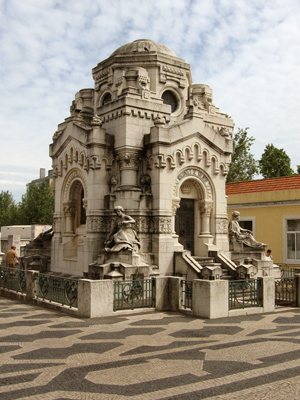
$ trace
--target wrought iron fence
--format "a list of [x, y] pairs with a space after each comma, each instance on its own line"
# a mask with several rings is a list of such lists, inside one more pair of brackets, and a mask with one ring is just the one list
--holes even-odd
[[51, 303], [52, 301], [63, 305], [67, 305], [71, 307], [78, 307], [78, 280], [70, 278], [54, 276], [52, 275], [39, 273], [36, 279], [36, 297], [49, 300]]
[[181, 304], [182, 308], [187, 309], [191, 309], [192, 311], [192, 293], [193, 283], [192, 281], [182, 280], [181, 283], [182, 293], [181, 300]]
[[288, 306], [296, 306], [297, 299], [296, 286], [296, 279], [294, 278], [289, 279], [287, 278], [283, 278], [283, 279], [275, 281], [275, 305]]
[[4, 266], [6, 265], [1, 264], [0, 267], [0, 287], [14, 291], [22, 293], [26, 293], [26, 271], [19, 269], [8, 267]]
[[276, 264], [278, 265], [281, 272], [281, 280], [290, 279], [294, 279], [295, 275], [295, 270], [298, 268], [300, 268], [300, 266], [295, 265], [283, 264]]
[[229, 281], [229, 309], [235, 309], [251, 307], [257, 307], [262, 306], [261, 285], [261, 279], [257, 279], [243, 280], [233, 281]]
[[118, 310], [139, 308], [150, 307], [154, 307], [154, 301], [153, 290], [155, 282], [153, 279], [145, 279], [143, 280], [137, 280], [115, 281], [114, 284], [114, 311]]

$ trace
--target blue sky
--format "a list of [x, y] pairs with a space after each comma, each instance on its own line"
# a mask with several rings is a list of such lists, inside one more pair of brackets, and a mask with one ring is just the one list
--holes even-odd
[[147, 38], [165, 45], [191, 65], [194, 83], [203, 83], [212, 87], [214, 104], [234, 119], [236, 129], [249, 127], [249, 135], [256, 139], [251, 151], [256, 159], [260, 159], [266, 145], [272, 143], [279, 148], [284, 148], [291, 159], [294, 171], [300, 161], [300, 0], [110, 0], [0, 0], [0, 135], [1, 140], [0, 175], [0, 191], [9, 190], [18, 202], [26, 189], [26, 183], [39, 177], [39, 168], [52, 169], [48, 149], [57, 126], [69, 115], [69, 109], [76, 92], [84, 88], [93, 87], [91, 70], [120, 46], [137, 39]]

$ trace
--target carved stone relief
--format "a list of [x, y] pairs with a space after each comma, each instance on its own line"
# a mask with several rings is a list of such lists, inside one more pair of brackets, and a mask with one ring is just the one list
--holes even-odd
[[227, 219], [216, 219], [216, 233], [219, 234], [227, 234], [228, 232]]
[[87, 217], [87, 232], [90, 233], [106, 233], [109, 231], [109, 227], [108, 220], [106, 217], [98, 217], [95, 216], [91, 217]]
[[172, 232], [172, 218], [170, 217], [153, 217], [153, 233], [166, 234], [171, 234]]

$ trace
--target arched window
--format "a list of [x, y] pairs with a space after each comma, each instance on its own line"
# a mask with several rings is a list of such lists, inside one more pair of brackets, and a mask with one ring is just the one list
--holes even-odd
[[112, 98], [111, 93], [107, 92], [108, 93], [105, 93], [102, 99], [102, 105], [106, 104], [112, 100]]
[[164, 104], [167, 104], [171, 106], [171, 111], [172, 113], [175, 112], [178, 107], [178, 99], [176, 95], [172, 91], [168, 90], [167, 89], [164, 93], [163, 91], [162, 97]]
[[80, 212], [80, 225], [82, 225], [86, 224], [86, 208], [85, 210], [83, 199], [84, 201], [84, 191], [83, 187], [81, 191], [81, 195]]

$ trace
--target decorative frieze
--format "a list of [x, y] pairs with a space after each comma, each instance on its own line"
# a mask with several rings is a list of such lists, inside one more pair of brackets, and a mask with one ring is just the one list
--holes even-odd
[[183, 71], [177, 68], [164, 65], [163, 64], [162, 69], [163, 71], [168, 72], [173, 74], [182, 76], [184, 75]]
[[87, 232], [90, 233], [105, 233], [109, 232], [109, 230], [111, 223], [111, 218], [94, 216], [90, 217], [88, 215], [87, 220]]
[[61, 217], [54, 217], [52, 226], [54, 233], [57, 233], [61, 232], [62, 227], [61, 223], [62, 221]]
[[172, 234], [172, 218], [170, 217], [153, 217], [153, 233], [160, 234]]
[[138, 217], [134, 217], [134, 218], [136, 222], [136, 231], [139, 233], [143, 233], [147, 234], [148, 233], [151, 231], [151, 217], [144, 216], [140, 216]]
[[228, 232], [228, 224], [227, 219], [216, 219], [216, 233], [219, 234], [227, 234]]

